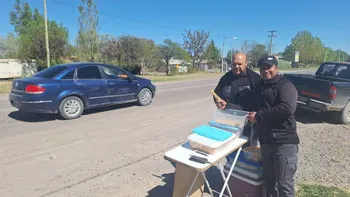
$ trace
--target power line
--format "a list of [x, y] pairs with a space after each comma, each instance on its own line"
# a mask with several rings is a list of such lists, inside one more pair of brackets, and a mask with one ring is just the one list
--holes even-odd
[[[149, 22], [140, 20], [130, 18], [117, 15], [109, 13], [104, 12], [97, 10], [98, 13], [104, 15], [110, 16], [121, 19], [135, 22], [152, 26], [158, 27], [175, 31], [184, 32], [181, 30], [170, 27]], [[63, 5], [76, 8], [79, 8], [79, 6], [74, 5], [58, 1], [54, 0], [49, 0], [49, 1], [54, 3]]]
[[277, 37], [278, 36], [273, 33], [277, 32], [277, 30], [270, 30], [272, 31], [267, 31], [271, 34], [267, 36], [270, 38], [270, 42], [268, 51], [269, 55], [272, 55], [272, 50], [273, 42], [273, 38]]

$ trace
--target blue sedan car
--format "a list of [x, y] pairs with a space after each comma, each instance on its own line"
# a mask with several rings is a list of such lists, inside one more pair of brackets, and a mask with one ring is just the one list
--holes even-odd
[[155, 95], [156, 87], [152, 84], [150, 80], [138, 77], [120, 68], [111, 65], [96, 63], [76, 63], [72, 64], [63, 64], [50, 67], [39, 72], [31, 78], [15, 79], [12, 84], [12, 89], [9, 98], [11, 105], [23, 111], [39, 113], [58, 113], [63, 119], [72, 119], [80, 117], [84, 110], [94, 108], [117, 104], [137, 102], [140, 106], [145, 106], [150, 104]]

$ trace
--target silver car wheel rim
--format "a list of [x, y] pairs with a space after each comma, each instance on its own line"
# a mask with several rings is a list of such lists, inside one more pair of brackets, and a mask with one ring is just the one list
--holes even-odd
[[142, 103], [146, 103], [150, 102], [151, 96], [150, 92], [148, 91], [142, 91], [141, 94], [141, 101]]
[[80, 113], [81, 107], [78, 101], [71, 99], [73, 100], [69, 100], [65, 102], [64, 107], [64, 112], [67, 116], [71, 117], [75, 116]]
[[350, 110], [348, 110], [346, 114], [346, 120], [349, 121], [350, 121]]

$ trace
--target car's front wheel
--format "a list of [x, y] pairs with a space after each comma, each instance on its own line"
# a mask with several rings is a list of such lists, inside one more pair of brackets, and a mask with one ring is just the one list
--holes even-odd
[[81, 99], [75, 96], [71, 96], [66, 98], [60, 103], [59, 110], [59, 115], [63, 118], [67, 120], [74, 119], [80, 117], [83, 112], [84, 108], [84, 105]]
[[152, 93], [148, 88], [144, 88], [139, 92], [138, 96], [137, 101], [138, 99], [138, 104], [142, 106], [144, 106], [149, 105], [152, 101], [153, 95], [152, 97]]

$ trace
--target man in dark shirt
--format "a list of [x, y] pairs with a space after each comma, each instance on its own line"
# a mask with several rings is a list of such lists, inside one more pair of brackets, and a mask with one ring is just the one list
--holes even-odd
[[[219, 102], [214, 98], [214, 100], [219, 110], [220, 109], [234, 109], [248, 111], [257, 111], [259, 106], [259, 101], [257, 96], [255, 95], [257, 91], [255, 90], [260, 90], [260, 84], [261, 79], [259, 75], [255, 72], [247, 68], [247, 58], [246, 54], [242, 53], [237, 53], [233, 55], [232, 64], [232, 69], [223, 76], [221, 78], [217, 86], [214, 91], [217, 95], [223, 99], [223, 101]], [[243, 135], [249, 137], [251, 130], [251, 125], [249, 122], [243, 130]]]
[[249, 112], [248, 119], [256, 125], [256, 130], [261, 146], [265, 184], [267, 197], [295, 197], [294, 184], [294, 176], [297, 170], [299, 146], [299, 138], [297, 133], [296, 122], [294, 115], [297, 103], [297, 92], [293, 84], [282, 76], [278, 74], [278, 60], [273, 56], [268, 56], [261, 59], [258, 65], [260, 70], [260, 74], [263, 79], [262, 84], [261, 92], [260, 109], [256, 112]]

